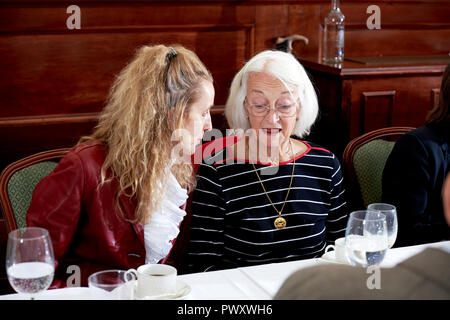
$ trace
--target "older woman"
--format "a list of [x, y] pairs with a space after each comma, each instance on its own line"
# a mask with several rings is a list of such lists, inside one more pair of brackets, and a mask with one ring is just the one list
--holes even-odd
[[317, 117], [318, 105], [314, 89], [302, 66], [292, 55], [278, 51], [264, 51], [251, 59], [237, 74], [232, 83], [225, 111], [230, 126], [236, 130], [246, 130], [245, 134], [226, 138], [224, 147], [203, 160], [197, 174], [197, 185], [193, 196], [190, 241], [188, 256], [188, 270], [192, 272], [213, 270], [257, 264], [310, 258], [321, 256], [327, 243], [345, 235], [346, 215], [342, 175], [339, 162], [331, 152], [314, 144], [299, 139], [306, 134]]
[[[107, 104], [93, 133], [86, 137], [63, 158], [53, 172], [39, 183], [34, 192], [32, 202], [26, 217], [28, 226], [36, 226], [48, 229], [52, 239], [57, 267], [55, 278], [60, 281], [53, 286], [64, 286], [68, 265], [78, 265], [81, 269], [81, 284], [85, 286], [88, 275], [100, 270], [135, 268], [145, 263], [166, 263], [179, 232], [179, 226], [185, 215], [184, 204], [193, 185], [192, 164], [181, 161], [180, 156], [188, 159], [202, 139], [204, 131], [211, 129], [210, 109], [214, 100], [214, 90], [210, 73], [194, 53], [180, 46], [169, 47], [158, 45], [141, 47], [131, 62], [122, 70], [113, 84]], [[181, 130], [182, 134], [172, 134]], [[174, 148], [181, 152], [173, 152]]]

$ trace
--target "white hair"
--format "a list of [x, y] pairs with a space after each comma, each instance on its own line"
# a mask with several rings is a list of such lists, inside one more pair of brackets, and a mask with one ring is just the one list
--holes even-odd
[[246, 95], [248, 75], [254, 72], [263, 72], [276, 77], [288, 88], [287, 84], [293, 85], [297, 87], [299, 96], [301, 110], [292, 134], [301, 137], [309, 134], [310, 127], [314, 124], [318, 114], [318, 103], [316, 93], [310, 80], [303, 67], [293, 55], [285, 52], [273, 50], [266, 50], [256, 55], [248, 61], [240, 71], [235, 76], [230, 87], [230, 91], [225, 108], [225, 116], [231, 128], [236, 130], [241, 129], [245, 130], [250, 129], [250, 123], [246, 115], [244, 104]]

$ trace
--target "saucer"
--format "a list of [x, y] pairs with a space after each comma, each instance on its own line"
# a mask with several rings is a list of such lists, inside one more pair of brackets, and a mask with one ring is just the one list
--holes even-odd
[[341, 264], [348, 264], [346, 263], [336, 260], [335, 256], [335, 252], [333, 251], [329, 251], [322, 255], [320, 259], [321, 259], [327, 262]]
[[187, 284], [182, 281], [178, 280], [176, 282], [176, 293], [172, 294], [168, 294], [152, 296], [148, 296], [140, 297], [136, 292], [135, 295], [135, 299], [138, 300], [185, 300], [191, 291], [191, 287]]

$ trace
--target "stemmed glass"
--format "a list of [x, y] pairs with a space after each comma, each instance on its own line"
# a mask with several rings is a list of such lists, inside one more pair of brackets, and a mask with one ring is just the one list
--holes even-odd
[[388, 247], [388, 242], [386, 217], [378, 211], [362, 210], [351, 212], [347, 225], [345, 241], [346, 254], [352, 265], [364, 267], [375, 265], [379, 265], [383, 260]]
[[7, 245], [6, 268], [9, 282], [16, 292], [25, 294], [29, 296], [31, 300], [34, 300], [36, 294], [45, 290], [49, 287], [53, 279], [54, 273], [54, 255], [52, 245], [48, 231], [42, 228], [29, 227], [15, 230], [9, 233]]
[[389, 248], [392, 248], [397, 238], [398, 226], [396, 207], [390, 204], [384, 203], [374, 203], [368, 205], [368, 210], [378, 211], [386, 216], [386, 220], [388, 231], [388, 240]]

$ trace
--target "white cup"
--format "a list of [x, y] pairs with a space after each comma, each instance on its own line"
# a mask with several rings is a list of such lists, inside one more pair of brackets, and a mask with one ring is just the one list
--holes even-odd
[[146, 264], [134, 269], [129, 269], [126, 273], [125, 278], [129, 280], [137, 279], [137, 283], [136, 294], [137, 298], [153, 297], [155, 296], [174, 295], [176, 292], [176, 285], [177, 269], [169, 265], [161, 264]]
[[331, 249], [333, 249], [335, 254], [335, 260], [342, 263], [348, 263], [345, 247], [345, 237], [342, 237], [335, 240], [335, 244], [333, 245], [328, 245], [325, 249], [325, 253], [326, 253]]

